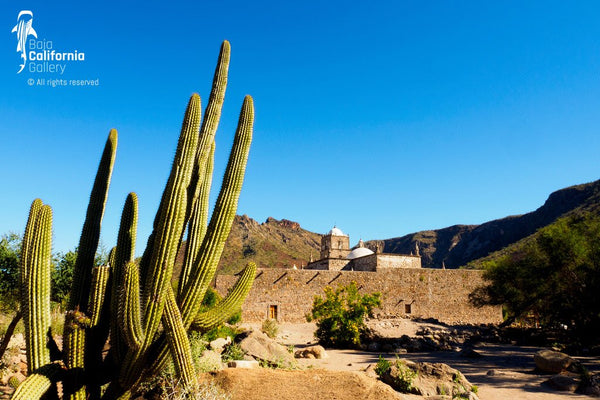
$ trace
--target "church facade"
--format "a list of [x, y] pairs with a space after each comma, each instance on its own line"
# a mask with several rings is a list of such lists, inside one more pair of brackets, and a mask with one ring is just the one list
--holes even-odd
[[362, 271], [375, 272], [395, 268], [421, 268], [421, 259], [417, 246], [415, 255], [382, 254], [379, 250], [374, 251], [364, 246], [363, 240], [359, 240], [358, 244], [354, 249], [350, 249], [349, 240], [349, 236], [344, 234], [339, 228], [335, 227], [326, 234], [321, 237], [320, 260], [310, 262], [304, 269], [319, 270], [348, 271]]

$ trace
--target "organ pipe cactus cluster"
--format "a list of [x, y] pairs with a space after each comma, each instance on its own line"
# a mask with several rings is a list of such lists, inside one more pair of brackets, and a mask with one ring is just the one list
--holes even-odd
[[[214, 159], [214, 139], [224, 100], [230, 54], [229, 42], [222, 44], [207, 108], [202, 121], [200, 97], [196, 94], [191, 96], [186, 110], [175, 157], [147, 245], [140, 260], [135, 260], [138, 200], [135, 193], [130, 193], [125, 201], [116, 245], [110, 252], [108, 266], [93, 267], [117, 146], [117, 130], [110, 131], [94, 183], [80, 240], [63, 336], [63, 349], [52, 356], [50, 349], [57, 349], [50, 328], [50, 270], [52, 209], [37, 198], [32, 204], [23, 242], [21, 283], [22, 287], [22, 307], [25, 323], [29, 376], [15, 391], [12, 399], [58, 398], [56, 384], [61, 381], [64, 399], [129, 399], [140, 384], [162, 370], [171, 359], [184, 386], [192, 387], [197, 383], [187, 334], [191, 329], [204, 332], [221, 323], [238, 311], [254, 280], [256, 266], [250, 262], [228, 295], [212, 309], [200, 311], [201, 302], [214, 275], [234, 218], [241, 189], [252, 135], [254, 114], [253, 101], [249, 95], [245, 97], [220, 193], [209, 222], [208, 202]], [[173, 267], [187, 228], [187, 243], [184, 260], [177, 288], [172, 288]], [[111, 345], [108, 354], [101, 353], [108, 341]]]

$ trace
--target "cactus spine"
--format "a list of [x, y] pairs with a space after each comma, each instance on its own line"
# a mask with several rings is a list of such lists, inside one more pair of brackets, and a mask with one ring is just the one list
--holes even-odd
[[[218, 200], [208, 225], [208, 202], [214, 162], [214, 140], [224, 99], [230, 55], [230, 45], [226, 40], [222, 45], [204, 120], [201, 120], [201, 103], [198, 94], [191, 95], [185, 114], [175, 158], [154, 222], [153, 230], [140, 263], [134, 262], [137, 222], [137, 197], [133, 192], [128, 196], [122, 214], [117, 244], [109, 256], [109, 266], [94, 267], [93, 262], [98, 243], [101, 224], [116, 152], [117, 132], [111, 129], [100, 163], [81, 236], [68, 312], [65, 319], [64, 361], [67, 371], [57, 370], [58, 364], [51, 364], [48, 355], [40, 356], [38, 364], [30, 368], [38, 371], [20, 385], [13, 398], [37, 399], [57, 381], [63, 381], [66, 399], [129, 399], [140, 383], [162, 368], [170, 358], [182, 383], [192, 388], [198, 380], [193, 366], [187, 333], [190, 329], [205, 331], [228, 318], [239, 309], [253, 282], [256, 269], [254, 264], [248, 265], [229, 295], [212, 309], [199, 314], [201, 301], [214, 275], [234, 218], [243, 181], [252, 135], [254, 112], [252, 97], [245, 96], [233, 145]], [[47, 216], [49, 208], [36, 199], [32, 205], [24, 239], [27, 248], [23, 252], [27, 257], [50, 251], [51, 220]], [[171, 285], [173, 266], [187, 226], [188, 243], [176, 292]], [[35, 287], [39, 294], [46, 289], [34, 280], [35, 268], [23, 272], [23, 287]], [[27, 329], [32, 341], [31, 348], [36, 349], [45, 343], [31, 322]], [[23, 298], [24, 312], [39, 319], [33, 297]], [[101, 351], [107, 339], [110, 325], [110, 357], [101, 357]], [[106, 390], [102, 393], [100, 386], [107, 383]]]

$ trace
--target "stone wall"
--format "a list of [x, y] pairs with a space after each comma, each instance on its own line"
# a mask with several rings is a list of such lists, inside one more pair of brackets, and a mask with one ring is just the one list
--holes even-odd
[[388, 254], [377, 254], [377, 270], [384, 268], [421, 268], [421, 257], [417, 256], [402, 255]]
[[344, 258], [338, 259], [340, 258], [332, 258], [328, 259], [324, 259], [316, 261], [307, 265], [305, 269], [314, 270], [327, 270], [338, 271], [344, 269], [349, 263], [351, 261]]
[[[330, 286], [347, 285], [352, 281], [356, 281], [362, 293], [382, 292], [382, 307], [376, 310], [377, 316], [385, 318], [406, 317], [434, 318], [446, 323], [496, 323], [502, 320], [501, 306], [488, 306], [481, 308], [475, 308], [469, 303], [468, 296], [475, 288], [482, 285], [482, 271], [470, 270], [448, 270], [413, 268], [394, 268], [373, 272], [275, 269], [258, 269], [254, 284], [242, 308], [242, 319], [248, 322], [262, 322], [275, 309], [279, 322], [306, 323], [305, 316], [311, 309], [314, 296], [323, 294], [323, 288]], [[238, 278], [234, 276], [222, 275], [216, 278], [216, 288], [223, 296]]]
[[378, 253], [369, 255], [353, 259], [351, 265], [349, 266], [352, 270], [357, 271], [361, 271], [374, 272], [377, 267], [377, 261]]

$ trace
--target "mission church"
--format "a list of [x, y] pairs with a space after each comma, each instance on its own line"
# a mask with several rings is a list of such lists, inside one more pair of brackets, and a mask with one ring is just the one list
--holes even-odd
[[376, 253], [365, 246], [361, 238], [357, 247], [352, 250], [350, 249], [349, 235], [344, 234], [342, 230], [334, 226], [329, 232], [321, 237], [320, 259], [316, 261], [311, 260], [305, 269], [320, 270], [347, 271], [366, 271], [375, 272], [387, 269], [398, 268], [421, 268], [421, 259], [419, 252], [418, 245], [416, 245], [416, 255], [410, 255], [388, 254], [381, 253], [378, 247]]

